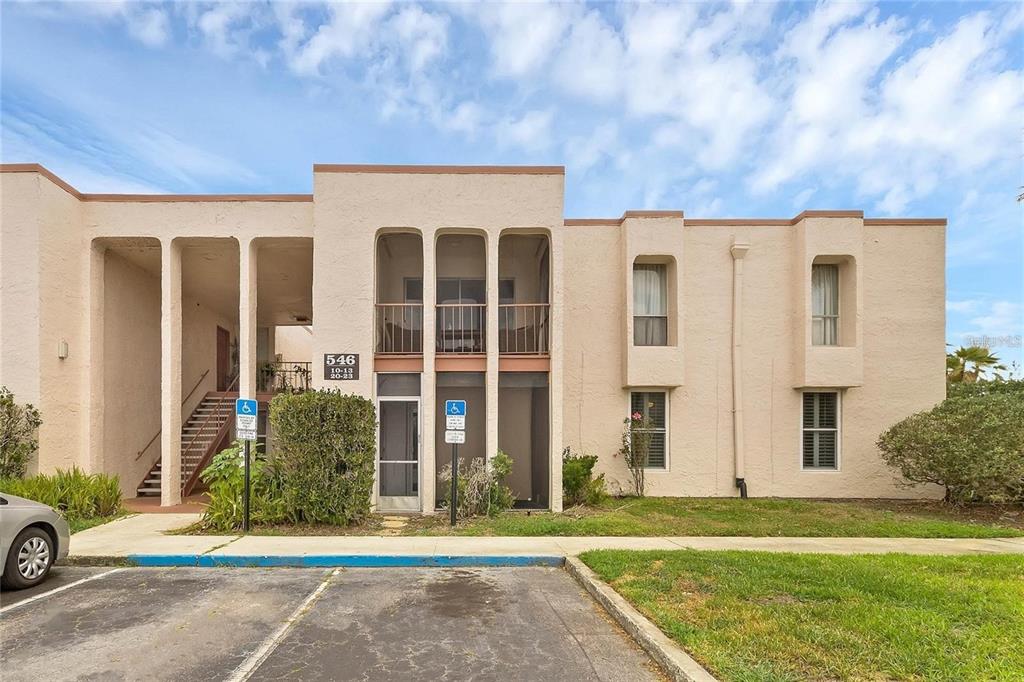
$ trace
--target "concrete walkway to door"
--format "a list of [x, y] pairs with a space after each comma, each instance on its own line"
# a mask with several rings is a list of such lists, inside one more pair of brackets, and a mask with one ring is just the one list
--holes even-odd
[[534, 556], [558, 557], [573, 556], [592, 549], [672, 550], [676, 549], [735, 550], [845, 554], [872, 553], [947, 554], [1024, 553], [1024, 538], [972, 539], [722, 537], [544, 537], [308, 536], [168, 535], [167, 531], [184, 527], [198, 520], [199, 514], [140, 514], [123, 518], [73, 535], [70, 548], [72, 557], [126, 557], [139, 555], [233, 557], [327, 557], [332, 555], [453, 557]]

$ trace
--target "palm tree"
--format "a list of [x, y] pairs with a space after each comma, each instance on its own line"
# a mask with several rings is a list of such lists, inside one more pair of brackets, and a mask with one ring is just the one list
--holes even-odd
[[1006, 370], [1005, 366], [1001, 364], [999, 358], [990, 352], [988, 348], [977, 346], [959, 347], [955, 352], [947, 354], [946, 359], [947, 380], [956, 383], [975, 383], [981, 378], [985, 371]]

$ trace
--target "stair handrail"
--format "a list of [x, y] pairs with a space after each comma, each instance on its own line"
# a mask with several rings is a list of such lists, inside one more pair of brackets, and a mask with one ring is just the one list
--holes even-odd
[[[231, 396], [218, 395], [215, 411], [208, 413], [206, 417], [192, 436], [187, 445], [181, 448], [181, 453], [183, 453], [191, 448], [197, 438], [204, 430], [206, 425], [212, 417], [220, 415], [220, 411], [222, 406], [231, 402]], [[228, 393], [232, 391], [238, 382], [239, 377], [237, 374], [229, 385], [224, 393]]]
[[[189, 477], [182, 485], [182, 495], [189, 495], [198, 480], [201, 473], [211, 456], [211, 450], [215, 448], [226, 432], [231, 420], [227, 417], [221, 424], [207, 448]], [[231, 396], [222, 395], [218, 397], [215, 411], [208, 414], [200, 426], [193, 435], [187, 446], [181, 449], [179, 453], [179, 458], [189, 450], [199, 435], [203, 433], [206, 425], [213, 416], [219, 417], [222, 406], [231, 404]], [[235, 376], [224, 393], [230, 393], [238, 382], [240, 374]]]
[[[211, 370], [208, 367], [202, 374], [196, 383], [181, 402], [182, 407], [184, 405], [200, 385]], [[145, 451], [158, 439], [162, 432], [162, 426], [143, 448], [144, 449], [139, 450], [134, 460], [136, 461], [141, 458]]]

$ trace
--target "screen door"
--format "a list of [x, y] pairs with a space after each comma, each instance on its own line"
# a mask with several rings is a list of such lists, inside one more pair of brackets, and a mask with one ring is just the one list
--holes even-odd
[[420, 507], [419, 498], [419, 399], [381, 398], [379, 402], [380, 424], [379, 428], [378, 495], [378, 506], [381, 511], [418, 511]]

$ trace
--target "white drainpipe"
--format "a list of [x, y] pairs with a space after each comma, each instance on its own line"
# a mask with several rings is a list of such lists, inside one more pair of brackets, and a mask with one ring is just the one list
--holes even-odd
[[745, 479], [745, 465], [742, 388], [742, 304], [743, 260], [750, 246], [749, 242], [734, 239], [730, 250], [734, 262], [733, 273], [732, 364], [732, 384], [735, 484], [739, 489], [741, 497], [747, 498], [747, 489]]

